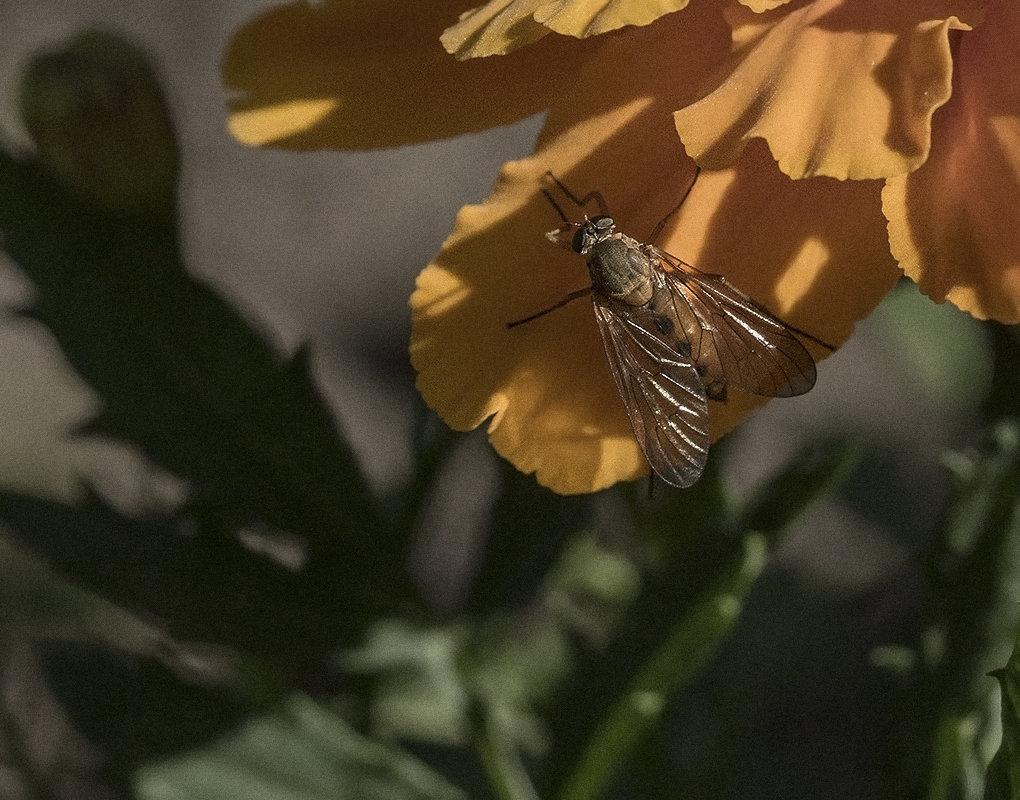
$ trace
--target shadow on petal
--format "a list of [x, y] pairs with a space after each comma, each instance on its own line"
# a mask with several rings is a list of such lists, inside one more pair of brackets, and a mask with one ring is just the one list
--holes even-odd
[[[692, 179], [694, 164], [683, 155], [669, 117], [726, 37], [722, 20], [708, 6], [611, 36], [564, 91], [563, 100], [551, 111], [534, 157], [506, 165], [490, 198], [483, 205], [464, 208], [439, 257], [422, 272], [412, 299], [413, 325], [411, 355], [423, 397], [452, 427], [469, 430], [491, 417], [490, 437], [497, 450], [523, 471], [536, 473], [538, 481], [560, 493], [590, 492], [648, 472], [609, 371], [589, 300], [580, 299], [510, 331], [505, 325], [545, 308], [590, 283], [584, 259], [549, 243], [542, 234], [563, 224], [541, 193], [544, 171], [551, 170], [578, 196], [600, 189], [621, 232], [643, 240], [676, 205]], [[748, 147], [736, 168], [704, 174], [656, 244], [705, 271], [724, 274], [733, 284], [798, 327], [838, 346], [900, 276], [887, 250], [877, 182], [849, 183], [828, 179], [793, 181], [781, 173], [762, 143]], [[732, 394], [726, 404], [711, 404], [712, 437], [722, 435], [762, 398]], [[581, 220], [585, 209], [563, 208], [569, 218]]]
[[463, 10], [463, 0], [410, 3], [398, 0], [367, 3], [290, 4], [271, 10], [248, 22], [234, 37], [224, 58], [223, 75], [227, 87], [239, 93], [231, 102], [230, 132], [245, 144], [303, 149], [357, 149], [389, 147], [453, 136], [514, 122], [545, 110], [560, 94], [559, 75], [572, 73], [586, 57], [587, 44], [557, 36], [505, 58], [458, 62], [444, 51], [439, 41], [443, 28]]
[[581, 299], [525, 325], [509, 330], [506, 324], [543, 308], [589, 282], [583, 260], [554, 246], [541, 235], [559, 220], [539, 190], [543, 171], [533, 160], [506, 165], [496, 192], [484, 205], [463, 208], [454, 231], [437, 259], [422, 272], [411, 300], [413, 316], [411, 359], [418, 373], [417, 385], [427, 403], [454, 429], [470, 430], [491, 416], [490, 437], [498, 451], [524, 472], [536, 472], [540, 482], [563, 494], [588, 492], [647, 473], [608, 370], [588, 300]]
[[[702, 174], [683, 209], [663, 234], [663, 248], [710, 273], [722, 274], [733, 284], [785, 321], [837, 348], [850, 336], [857, 321], [867, 316], [901, 276], [888, 250], [880, 204], [881, 182], [844, 182], [826, 177], [795, 181], [781, 173], [763, 142], [751, 142], [734, 168]], [[733, 396], [727, 404], [712, 404], [713, 439], [727, 432], [762, 398]], [[818, 361], [830, 354], [823, 348], [808, 341], [803, 342]]]
[[932, 150], [928, 161], [916, 172], [890, 179], [883, 194], [883, 209], [889, 221], [890, 246], [906, 274], [918, 283], [923, 292], [938, 302], [949, 301], [979, 318], [993, 318], [1005, 323], [1020, 322], [1020, 180], [1020, 93], [1013, 66], [1020, 55], [1020, 12], [1015, 3], [991, 3], [985, 23], [961, 37], [952, 100], [935, 115]]

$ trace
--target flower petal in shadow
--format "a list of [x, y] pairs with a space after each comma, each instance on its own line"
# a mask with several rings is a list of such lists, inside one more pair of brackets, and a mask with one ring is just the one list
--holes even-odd
[[990, 4], [984, 23], [960, 39], [952, 100], [935, 114], [932, 152], [927, 162], [914, 173], [890, 178], [883, 194], [883, 209], [889, 221], [890, 245], [906, 274], [915, 280], [926, 294], [938, 302], [949, 301], [980, 318], [993, 318], [1006, 323], [1020, 322], [1020, 89], [1015, 66], [1020, 56], [1020, 7], [1014, 2], [998, 1]]
[[438, 40], [442, 29], [463, 5], [463, 0], [437, 0], [428, 3], [377, 0], [368, 4], [359, 2], [312, 4], [298, 2], [273, 9], [247, 23], [232, 39], [222, 67], [226, 85], [240, 94], [231, 103], [230, 132], [243, 143], [302, 149], [328, 148], [351, 149], [388, 147], [441, 138], [507, 124], [543, 111], [561, 94], [560, 76], [573, 74], [586, 57], [587, 43], [553, 37], [505, 58], [459, 63], [444, 51]]

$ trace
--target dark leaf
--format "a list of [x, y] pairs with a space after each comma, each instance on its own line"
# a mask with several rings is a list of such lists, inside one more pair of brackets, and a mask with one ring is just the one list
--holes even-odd
[[985, 800], [1016, 800], [1020, 795], [1020, 645], [1014, 651], [1005, 668], [992, 673], [998, 679], [1001, 690], [1002, 720], [1002, 742], [987, 771]]
[[136, 782], [138, 800], [277, 800], [284, 797], [294, 800], [467, 800], [465, 795], [423, 764], [398, 748], [367, 739], [350, 727], [340, 717], [303, 696], [292, 696], [276, 713], [252, 720], [234, 733], [201, 750], [142, 770]]
[[325, 603], [321, 613], [344, 619], [350, 640], [362, 629], [367, 615], [414, 597], [403, 567], [404, 539], [388, 535], [354, 457], [311, 379], [306, 351], [282, 359], [258, 332], [215, 292], [189, 275], [180, 262], [173, 219], [164, 214], [116, 214], [86, 204], [54, 183], [36, 162], [16, 160], [0, 152], [0, 232], [4, 248], [39, 288], [32, 314], [50, 328], [74, 367], [105, 399], [104, 411], [86, 429], [135, 442], [149, 458], [189, 482], [194, 513], [201, 518], [200, 537], [215, 529], [230, 531], [254, 522], [294, 534], [308, 542], [307, 582]]

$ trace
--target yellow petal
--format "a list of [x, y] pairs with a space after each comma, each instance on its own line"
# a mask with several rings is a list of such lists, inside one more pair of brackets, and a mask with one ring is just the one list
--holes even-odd
[[[589, 492], [648, 473], [610, 374], [589, 300], [579, 299], [517, 328], [505, 327], [590, 284], [583, 258], [550, 244], [542, 234], [563, 223], [541, 192], [545, 170], [552, 169], [578, 196], [599, 188], [623, 232], [642, 240], [675, 207], [693, 173], [668, 122], [670, 109], [690, 91], [687, 82], [710, 64], [729, 38], [720, 17], [704, 4], [648, 27], [629, 30], [606, 40], [551, 113], [534, 157], [506, 165], [492, 195], [483, 205], [464, 208], [439, 257], [421, 273], [411, 302], [413, 321], [411, 356], [424, 399], [455, 429], [470, 429], [489, 419], [489, 436], [498, 453], [561, 494]], [[736, 168], [704, 175], [658, 242], [666, 249], [710, 272], [718, 272], [799, 327], [838, 345], [900, 275], [887, 251], [877, 182], [846, 184], [831, 180], [794, 182], [779, 173], [764, 147], [751, 147]], [[728, 403], [711, 406], [713, 436], [721, 435], [761, 399], [734, 394]], [[561, 210], [576, 220], [585, 212], [568, 204]]]
[[746, 7], [756, 13], [761, 13], [787, 4], [791, 0], [738, 0]]
[[[952, 67], [949, 30], [968, 30], [970, 26], [961, 21], [965, 12], [976, 19], [978, 12], [963, 3], [919, 2], [915, 0], [875, 0], [846, 3], [841, 0], [816, 0], [757, 14], [740, 4], [729, 7], [727, 16], [733, 29], [733, 54], [703, 90], [701, 99], [675, 113], [675, 125], [688, 153], [704, 167], [717, 168], [733, 163], [751, 137], [765, 138], [782, 171], [795, 178], [817, 175], [856, 179], [885, 177], [917, 168], [928, 155], [931, 113], [949, 98]], [[965, 9], [957, 16], [940, 7], [952, 5]]]
[[490, 0], [490, 2], [463, 14], [458, 22], [443, 33], [442, 40], [444, 47], [460, 59], [476, 58], [493, 55], [503, 55], [536, 41], [551, 32], [579, 38], [591, 37], [631, 25], [646, 25], [664, 15], [685, 8], [690, 0]]
[[464, 0], [436, 0], [426, 3], [395, 0], [311, 4], [298, 2], [276, 8], [248, 22], [233, 38], [223, 64], [224, 82], [239, 94], [231, 102], [230, 132], [242, 143], [302, 149], [331, 148], [343, 149], [387, 147], [440, 138], [507, 124], [542, 111], [559, 95], [560, 85], [549, 77], [574, 72], [586, 54], [586, 44], [554, 37], [504, 59], [459, 63], [443, 51], [438, 35]]
[[630, 25], [646, 25], [665, 15], [685, 8], [690, 0], [557, 0], [546, 3], [535, 12], [535, 19], [552, 30], [561, 34], [584, 38], [609, 32]]
[[957, 55], [957, 67], [953, 99], [935, 115], [932, 152], [928, 160], [917, 172], [889, 179], [883, 195], [883, 209], [889, 221], [890, 246], [904, 271], [918, 283], [923, 291], [938, 302], [948, 300], [980, 318], [993, 318], [1006, 323], [1020, 323], [1020, 97], [1015, 65], [1020, 57], [1020, 5], [1002, 0], [990, 4], [984, 23], [961, 39]]
[[459, 22], [442, 32], [441, 41], [444, 48], [460, 60], [496, 55], [504, 55], [540, 39], [550, 33], [549, 29], [535, 21], [533, 17], [534, 11], [544, 4], [545, 0], [491, 0], [486, 4], [461, 14]]

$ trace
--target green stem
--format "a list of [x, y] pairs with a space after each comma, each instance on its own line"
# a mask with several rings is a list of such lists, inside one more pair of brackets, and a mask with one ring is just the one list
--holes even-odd
[[954, 798], [967, 798], [974, 800], [982, 796], [981, 767], [973, 757], [973, 743], [967, 731], [968, 720], [953, 711], [945, 711], [941, 716], [935, 735], [933, 749], [932, 770], [929, 780], [927, 800], [950, 800]]
[[512, 744], [499, 734], [486, 711], [479, 707], [475, 709], [473, 727], [475, 747], [487, 776], [493, 793], [498, 800], [540, 800], [529, 776]]
[[664, 642], [637, 675], [598, 728], [582, 754], [575, 769], [559, 795], [559, 800], [595, 800], [601, 795], [616, 769], [659, 721], [668, 696], [692, 681], [711, 657], [738, 617], [742, 600], [767, 562], [768, 548], [765, 537], [753, 534], [745, 539], [744, 557], [712, 586], [692, 613], [678, 623]]

